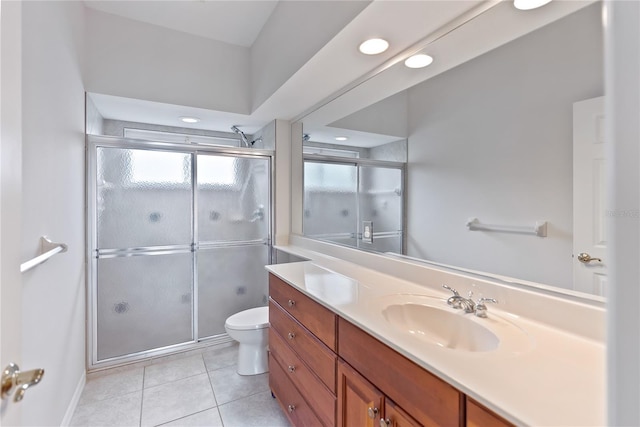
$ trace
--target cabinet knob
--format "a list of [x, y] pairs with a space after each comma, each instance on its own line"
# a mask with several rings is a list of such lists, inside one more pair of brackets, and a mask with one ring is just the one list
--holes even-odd
[[367, 411], [368, 417], [371, 419], [375, 419], [379, 411], [378, 408], [373, 407], [369, 407]]
[[288, 404], [288, 409], [289, 413], [291, 413], [295, 410], [295, 406], [290, 404], [289, 406]]
[[380, 427], [388, 427], [392, 424], [391, 423], [390, 419], [385, 419], [381, 418], [379, 423]]
[[295, 301], [290, 299], [288, 301], [288, 305], [289, 307], [293, 307], [295, 305]]
[[288, 366], [288, 370], [290, 373], [294, 373], [295, 371], [295, 366], [291, 365]]
[[295, 333], [291, 332], [288, 333], [288, 337], [291, 341], [292, 340], [295, 338]]

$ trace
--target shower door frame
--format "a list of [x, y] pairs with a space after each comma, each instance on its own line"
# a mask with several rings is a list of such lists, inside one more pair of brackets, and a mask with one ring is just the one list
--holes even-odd
[[[268, 161], [269, 175], [268, 197], [270, 205], [268, 212], [268, 234], [266, 240], [268, 263], [272, 262], [273, 250], [275, 199], [274, 183], [275, 179], [275, 151], [271, 150], [210, 145], [203, 143], [173, 143], [108, 136], [86, 135], [86, 204], [86, 255], [87, 277], [86, 314], [87, 366], [89, 371], [122, 365], [179, 352], [193, 350], [207, 346], [226, 343], [233, 340], [226, 334], [222, 334], [198, 339], [198, 288], [197, 251], [199, 247], [198, 236], [198, 202], [197, 173], [197, 154], [204, 154], [246, 158], [264, 159]], [[98, 361], [97, 334], [97, 318], [98, 314], [97, 299], [97, 265], [98, 261], [97, 210], [97, 150], [102, 147], [111, 148], [174, 152], [189, 154], [192, 162], [191, 175], [191, 245], [183, 245], [130, 248], [124, 253], [117, 250], [108, 250], [107, 256], [153, 256], [149, 253], [152, 248], [154, 254], [192, 253], [192, 308], [191, 341], [106, 359]], [[229, 242], [229, 246], [240, 246], [235, 242]], [[203, 245], [211, 247], [211, 243]], [[136, 251], [144, 252], [137, 255]]]
[[[302, 188], [304, 194], [304, 165], [306, 161], [317, 163], [356, 166], [356, 217], [357, 217], [355, 234], [356, 246], [352, 246], [339, 243], [329, 240], [325, 240], [319, 237], [307, 236], [304, 229], [304, 219], [302, 225], [303, 227], [302, 232], [303, 236], [328, 242], [330, 243], [375, 253], [381, 253], [381, 252], [361, 246], [362, 237], [359, 230], [362, 222], [360, 211], [360, 178], [361, 166], [370, 167], [381, 167], [395, 169], [399, 169], [401, 173], [402, 196], [401, 207], [401, 231], [400, 235], [401, 241], [401, 255], [406, 254], [407, 248], [406, 230], [407, 218], [407, 200], [406, 196], [407, 180], [407, 163], [401, 162], [390, 161], [361, 158], [349, 158], [318, 154], [303, 154], [303, 161]], [[303, 210], [305, 208], [303, 199]]]

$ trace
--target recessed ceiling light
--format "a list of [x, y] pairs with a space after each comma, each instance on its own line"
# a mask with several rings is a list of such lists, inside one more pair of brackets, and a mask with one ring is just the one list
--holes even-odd
[[544, 5], [548, 4], [551, 0], [514, 0], [514, 5], [517, 9], [524, 10], [529, 10], [544, 6]]
[[406, 67], [413, 68], [421, 68], [425, 67], [429, 65], [433, 62], [433, 58], [431, 56], [424, 54], [416, 54], [406, 59], [404, 63]]
[[200, 120], [199, 118], [184, 116], [179, 118], [182, 122], [187, 123], [196, 123], [200, 122]]
[[335, 137], [335, 140], [340, 141], [344, 141], [348, 140], [348, 137], [342, 136], [339, 136]]
[[369, 55], [373, 55], [381, 53], [387, 50], [389, 43], [383, 39], [376, 38], [367, 40], [360, 45], [359, 49], [361, 53]]

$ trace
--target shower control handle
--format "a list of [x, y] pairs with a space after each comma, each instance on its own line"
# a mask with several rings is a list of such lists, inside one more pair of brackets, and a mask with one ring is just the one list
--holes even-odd
[[289, 307], [293, 307], [295, 305], [295, 301], [290, 299], [288, 301], [288, 305]]
[[295, 333], [291, 332], [288, 333], [288, 337], [291, 341], [292, 340], [295, 338]]
[[288, 370], [290, 373], [294, 373], [295, 371], [295, 366], [291, 365], [288, 366]]

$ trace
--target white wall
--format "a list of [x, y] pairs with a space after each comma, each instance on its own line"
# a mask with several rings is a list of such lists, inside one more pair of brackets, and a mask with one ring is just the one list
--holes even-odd
[[607, 354], [608, 426], [640, 426], [640, 334], [640, 261], [640, 174], [639, 170], [640, 144], [640, 66], [640, 2], [608, 1], [606, 5], [608, 18], [605, 31], [606, 41], [606, 88], [605, 113], [607, 118], [606, 138], [609, 142], [607, 157], [608, 179], [608, 211], [616, 213], [609, 217], [608, 231], [611, 238], [608, 254], [611, 285], [608, 289], [607, 332]]
[[[600, 5], [596, 4], [512, 42], [410, 89], [409, 98], [408, 255], [566, 288], [572, 288], [572, 104], [577, 101], [603, 95], [603, 60]], [[470, 216], [488, 224], [527, 225], [539, 220], [549, 221], [548, 237], [502, 233], [469, 232], [465, 225]]]
[[[1, 41], [0, 56], [0, 235], [0, 333], [0, 365], [2, 369], [10, 363], [16, 363], [23, 368], [21, 343], [22, 339], [22, 286], [21, 275], [19, 271], [20, 255], [16, 249], [21, 243], [20, 225], [21, 221], [21, 180], [22, 114], [21, 73], [22, 69], [21, 42], [22, 3], [18, 2], [1, 2], [0, 7], [0, 37]], [[12, 426], [20, 424], [22, 406], [5, 400], [0, 407], [0, 424]]]
[[[348, 23], [370, 3], [367, 1], [280, 1], [251, 48], [251, 65], [252, 111], [256, 109], [265, 101]], [[299, 19], [302, 14], [305, 19]]]
[[86, 9], [86, 46], [87, 62], [85, 83], [87, 91], [117, 96], [245, 114], [250, 114], [250, 58], [249, 49], [115, 16], [90, 9]]
[[45, 368], [45, 375], [41, 384], [28, 392], [23, 404], [23, 425], [60, 425], [78, 385], [85, 376], [85, 277], [84, 258], [85, 250], [84, 227], [84, 90], [82, 78], [82, 51], [84, 7], [81, 2], [48, 1], [23, 2], [23, 65], [22, 88], [23, 116], [22, 239], [21, 258], [26, 261], [39, 253], [39, 237], [45, 234], [55, 241], [67, 243], [70, 249], [23, 275], [23, 363], [25, 368]]

